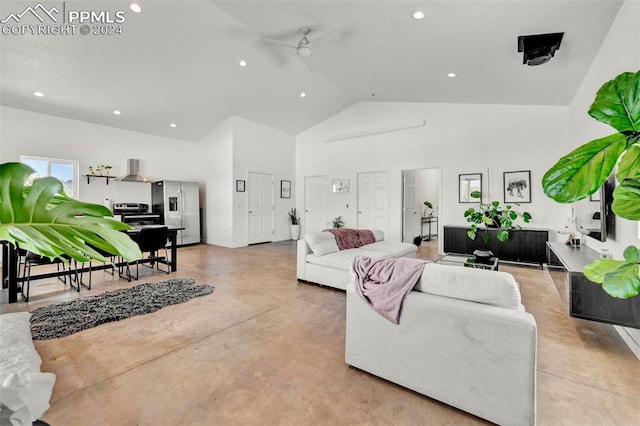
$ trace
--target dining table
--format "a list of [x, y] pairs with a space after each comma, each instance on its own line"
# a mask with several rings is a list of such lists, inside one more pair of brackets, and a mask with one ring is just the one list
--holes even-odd
[[[20, 287], [19, 284], [27, 280], [27, 278], [18, 276], [19, 262], [18, 251], [14, 245], [7, 241], [0, 241], [3, 247], [2, 254], [2, 289], [8, 289], [8, 303], [13, 303], [17, 302]], [[168, 264], [172, 273], [177, 271], [177, 231], [185, 229], [181, 227], [167, 226], [168, 230], [168, 238], [171, 255], [169, 259], [154, 257], [146, 258], [139, 261], [142, 263], [151, 263], [158, 262]], [[110, 268], [114, 265], [118, 267], [127, 265], [127, 262], [117, 262], [78, 268], [74, 271], [63, 270], [31, 275], [30, 280], [57, 277], [74, 273], [81, 273]], [[164, 226], [162, 225], [141, 225], [125, 231], [133, 240], [143, 227]]]

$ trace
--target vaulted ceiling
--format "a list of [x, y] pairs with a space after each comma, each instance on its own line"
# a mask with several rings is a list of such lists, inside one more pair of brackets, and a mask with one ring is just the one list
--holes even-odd
[[[555, 105], [568, 105], [592, 61], [619, 8], [621, 0], [549, 1], [506, 0], [442, 1], [269, 1], [141, 0], [142, 13], [131, 13], [128, 1], [42, 1], [42, 6], [63, 10], [126, 11], [121, 34], [108, 35], [80, 34], [79, 25], [74, 35], [0, 34], [0, 104], [7, 106], [195, 142], [232, 114], [295, 134], [360, 101], [383, 101]], [[522, 53], [516, 52], [518, 35], [565, 32], [561, 48], [550, 62], [534, 67], [522, 65]], [[294, 48], [263, 40], [269, 38], [296, 45], [301, 38], [300, 29], [309, 26], [312, 55], [309, 60], [297, 56]], [[38, 1], [1, 1], [0, 20], [36, 5]], [[423, 20], [414, 20], [411, 14], [418, 9], [426, 14]], [[33, 16], [24, 16], [22, 23], [38, 24]], [[43, 92], [45, 97], [34, 97], [33, 91]], [[449, 72], [457, 73], [455, 78], [446, 77]]]

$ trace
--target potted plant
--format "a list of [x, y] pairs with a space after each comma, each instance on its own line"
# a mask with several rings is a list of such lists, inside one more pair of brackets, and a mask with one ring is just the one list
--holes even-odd
[[[509, 239], [509, 230], [518, 229], [522, 227], [516, 222], [520, 219], [525, 223], [529, 223], [533, 217], [527, 212], [519, 212], [513, 207], [519, 204], [511, 204], [501, 205], [499, 201], [492, 201], [488, 203], [481, 202], [477, 205], [469, 208], [464, 212], [464, 216], [467, 222], [471, 224], [471, 228], [467, 233], [468, 239], [475, 240], [479, 232], [484, 229], [482, 240], [486, 247], [491, 237], [489, 232], [489, 228], [497, 228], [496, 238], [503, 243]], [[473, 254], [478, 258], [486, 259], [494, 255], [489, 249], [484, 250], [476, 250]], [[478, 191], [475, 191], [470, 194], [471, 198], [480, 199], [482, 194]]]
[[425, 207], [424, 208], [423, 217], [427, 217], [432, 215], [433, 209], [433, 205], [432, 203], [428, 201], [424, 201], [423, 203]]
[[[635, 222], [640, 219], [640, 91], [640, 71], [634, 73], [626, 72], [605, 83], [598, 91], [588, 113], [593, 118], [614, 128], [617, 132], [611, 135], [588, 142], [577, 148], [563, 157], [544, 174], [542, 184], [545, 194], [556, 201], [563, 203], [572, 203], [585, 198], [596, 192], [609, 177], [617, 164], [616, 178], [620, 183], [613, 193], [612, 211], [618, 216]], [[640, 254], [638, 247], [633, 245], [626, 247], [623, 253], [624, 260], [602, 259], [595, 260], [585, 267], [584, 274], [589, 280], [602, 285], [603, 289], [611, 296], [619, 298], [628, 298], [640, 295], [640, 280], [639, 276]]]
[[335, 228], [342, 228], [345, 226], [345, 222], [342, 216], [338, 216], [332, 220], [332, 227]]
[[297, 214], [296, 208], [292, 208], [288, 213], [288, 216], [291, 229], [292, 240], [298, 240], [300, 235], [301, 221]]

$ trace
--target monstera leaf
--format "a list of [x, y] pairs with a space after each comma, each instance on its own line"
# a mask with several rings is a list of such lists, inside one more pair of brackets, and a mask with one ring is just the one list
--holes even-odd
[[5, 240], [37, 254], [52, 258], [66, 255], [80, 262], [94, 260], [105, 262], [105, 258], [92, 247], [98, 248], [115, 255], [119, 255], [129, 262], [141, 258], [141, 253], [137, 244], [125, 233], [120, 231], [131, 229], [128, 225], [105, 217], [112, 216], [111, 212], [104, 206], [86, 203], [70, 198], [64, 193], [62, 184], [59, 180], [49, 177], [34, 179], [31, 185], [27, 184], [28, 178], [36, 172], [24, 163], [0, 163], [0, 240]]

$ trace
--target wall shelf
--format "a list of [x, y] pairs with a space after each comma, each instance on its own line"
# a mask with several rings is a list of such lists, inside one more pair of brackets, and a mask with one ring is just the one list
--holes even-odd
[[87, 184], [91, 184], [90, 183], [91, 178], [101, 178], [106, 179], [106, 185], [110, 184], [109, 183], [109, 180], [111, 180], [115, 179], [115, 176], [97, 175], [82, 175], [87, 178]]

